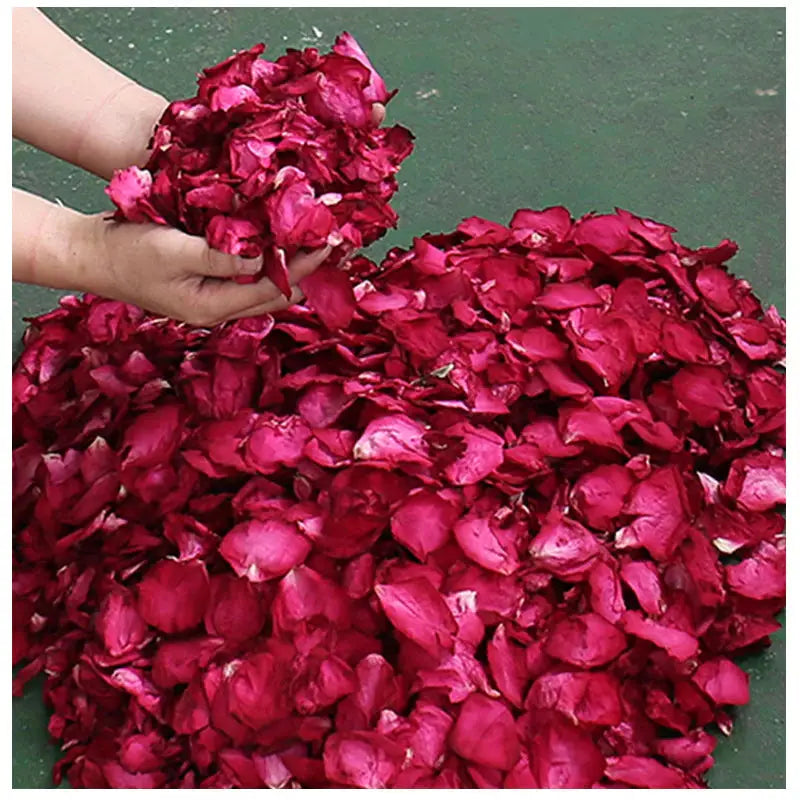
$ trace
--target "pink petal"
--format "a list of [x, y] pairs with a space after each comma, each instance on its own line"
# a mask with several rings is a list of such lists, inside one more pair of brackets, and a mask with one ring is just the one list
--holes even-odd
[[453, 636], [457, 629], [456, 623], [442, 597], [425, 578], [414, 579], [391, 585], [381, 584], [375, 586], [375, 592], [385, 613], [394, 627], [431, 653], [439, 653], [443, 650], [450, 650], [453, 645]]
[[457, 754], [466, 759], [478, 764], [503, 770], [509, 770], [516, 764], [520, 753], [520, 744], [513, 717], [505, 704], [500, 701], [491, 699], [479, 694], [472, 694], [462, 705], [454, 727], [450, 736], [450, 745]]
[[296, 525], [273, 519], [266, 520], [252, 520], [235, 525], [224, 537], [219, 549], [220, 554], [231, 566], [236, 574], [256, 583], [265, 581], [284, 575], [305, 560], [311, 549], [311, 543], [298, 532]]
[[550, 656], [587, 669], [605, 664], [617, 657], [627, 646], [626, 637], [621, 631], [596, 614], [589, 613], [563, 619], [554, 626], [545, 645], [545, 650]]
[[749, 677], [743, 670], [728, 659], [723, 657], [718, 657], [705, 662], [699, 666], [692, 677], [693, 682], [700, 688], [718, 705], [745, 705], [750, 702]]

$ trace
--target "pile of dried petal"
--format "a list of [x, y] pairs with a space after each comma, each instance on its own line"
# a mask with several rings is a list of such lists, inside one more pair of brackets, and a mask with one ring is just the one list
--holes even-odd
[[196, 97], [171, 103], [159, 123], [150, 144], [152, 154], [144, 169], [130, 167], [115, 174], [106, 192], [117, 206], [116, 219], [165, 224], [205, 237], [213, 248], [247, 257], [264, 256], [264, 273], [289, 297], [290, 290], [287, 264], [300, 249], [334, 248], [328, 262], [303, 284], [308, 297], [324, 309], [323, 294], [349, 291], [349, 284], [335, 267], [345, 255], [377, 240], [398, 218], [388, 202], [397, 189], [396, 172], [413, 147], [411, 132], [400, 126], [376, 127], [373, 106], [387, 103], [393, 95], [352, 36], [346, 33], [337, 38], [332, 53], [321, 55], [317, 49], [290, 50], [274, 62], [261, 58], [265, 45], [256, 45], [201, 73]]
[[729, 707], [748, 703], [748, 677], [731, 658], [768, 643], [785, 596], [784, 323], [722, 266], [737, 250], [731, 242], [691, 251], [672, 241], [673, 229], [625, 212], [573, 220], [565, 208], [517, 211], [509, 227], [473, 217], [450, 235], [424, 236], [409, 251], [392, 250], [379, 268], [360, 257], [350, 265], [355, 299], [342, 310], [349, 323], [334, 330], [306, 306], [209, 330], [194, 330], [100, 298], [71, 299], [32, 323], [14, 377], [14, 660], [26, 660], [16, 686], [43, 669], [51, 732], [66, 750], [54, 773], [77, 787], [699, 787], [717, 742], [707, 726], [730, 732]]

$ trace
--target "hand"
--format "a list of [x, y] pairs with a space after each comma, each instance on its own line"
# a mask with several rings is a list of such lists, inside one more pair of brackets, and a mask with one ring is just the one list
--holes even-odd
[[222, 253], [210, 248], [204, 239], [159, 225], [109, 222], [103, 214], [83, 218], [85, 228], [79, 224], [74, 252], [80, 255], [85, 272], [84, 290], [133, 304], [154, 313], [185, 321], [195, 326], [210, 327], [227, 320], [277, 311], [300, 300], [303, 296], [296, 287], [301, 279], [315, 270], [331, 252], [330, 247], [296, 256], [289, 265], [290, 284], [295, 288], [291, 299], [286, 299], [272, 282], [266, 279], [251, 284], [238, 284], [231, 277], [256, 274], [262, 267], [262, 258], [247, 259]]

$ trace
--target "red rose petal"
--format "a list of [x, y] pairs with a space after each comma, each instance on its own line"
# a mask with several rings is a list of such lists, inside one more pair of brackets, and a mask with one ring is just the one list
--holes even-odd
[[392, 248], [379, 266], [353, 253], [397, 222], [388, 204], [411, 134], [375, 126], [372, 105], [389, 95], [361, 49], [345, 35], [330, 55], [311, 48], [266, 61], [257, 47], [201, 74], [197, 98], [172, 104], [155, 132], [148, 179], [132, 171], [114, 179], [123, 218], [171, 224], [239, 255], [264, 255], [265, 272], [288, 294], [289, 264], [300, 249], [327, 244], [336, 252], [306, 286], [308, 300], [273, 314], [197, 330], [97, 296], [63, 298], [58, 309], [33, 320], [13, 375], [12, 656], [18, 665], [12, 692], [44, 670], [49, 735], [66, 746], [53, 777], [83, 788], [700, 788], [714, 760], [711, 722], [728, 735], [734, 722], [726, 707], [749, 702], [748, 676], [731, 659], [769, 644], [786, 592], [784, 323], [774, 308], [762, 308], [748, 284], [726, 272], [734, 244], [690, 250], [673, 240], [674, 229], [624, 211], [574, 221], [565, 208], [518, 211], [509, 226], [472, 216], [451, 233], [418, 237], [410, 249]]

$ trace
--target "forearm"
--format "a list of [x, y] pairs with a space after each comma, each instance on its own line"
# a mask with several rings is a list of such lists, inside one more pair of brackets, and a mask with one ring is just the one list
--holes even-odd
[[81, 47], [36, 9], [20, 8], [13, 11], [12, 49], [12, 75], [13, 135], [37, 147], [106, 179], [117, 169], [134, 164], [142, 165], [147, 157], [146, 147], [154, 126], [167, 104], [163, 97], [139, 85]]
[[41, 198], [15, 188], [12, 195], [12, 271], [14, 280], [53, 288], [80, 291], [93, 291], [93, 282], [90, 269], [95, 260], [89, 256], [87, 243], [91, 241], [95, 218], [49, 202]]

